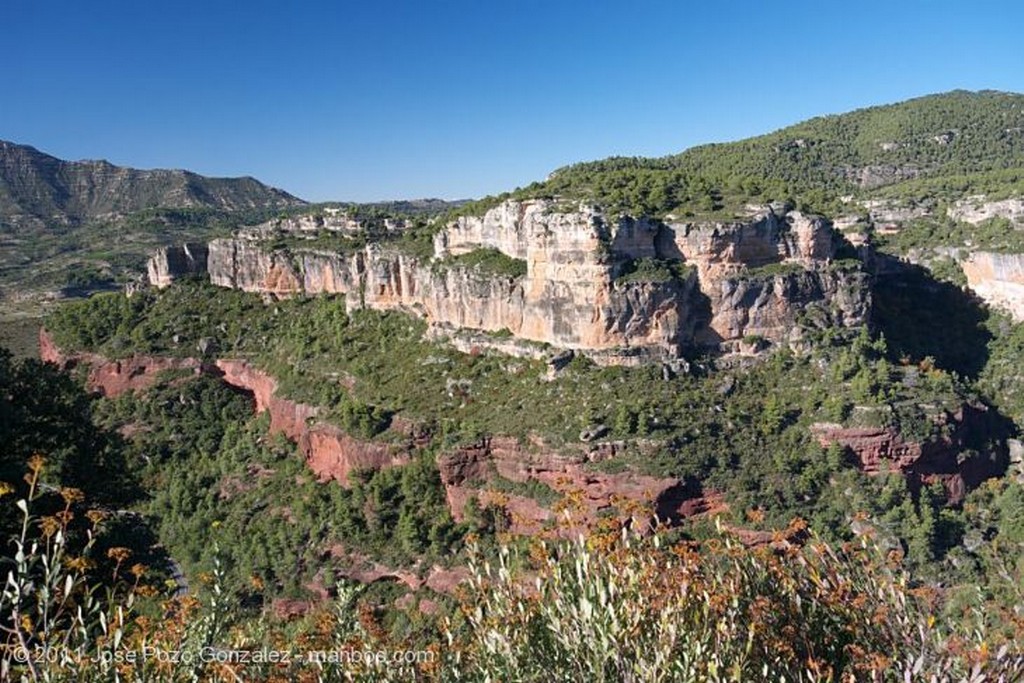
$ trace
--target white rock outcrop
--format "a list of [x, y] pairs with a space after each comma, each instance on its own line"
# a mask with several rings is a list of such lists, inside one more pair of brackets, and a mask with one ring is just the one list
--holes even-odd
[[[486, 331], [507, 331], [517, 338], [550, 344], [556, 347], [601, 352], [608, 362], [631, 362], [650, 357], [678, 357], [687, 346], [735, 344], [750, 334], [783, 344], [800, 340], [800, 317], [816, 305], [828, 324], [853, 325], [865, 322], [870, 298], [863, 273], [836, 270], [829, 265], [835, 249], [832, 227], [820, 217], [766, 210], [746, 220], [734, 222], [657, 222], [629, 217], [611, 218], [589, 206], [559, 211], [551, 200], [507, 201], [480, 216], [457, 218], [435, 237], [433, 258], [416, 257], [376, 244], [346, 254], [300, 249], [276, 251], [254, 235], [212, 241], [206, 265], [213, 284], [277, 296], [324, 293], [345, 295], [348, 308], [405, 309], [439, 326]], [[485, 247], [525, 262], [525, 275], [517, 277], [480, 271], [453, 258]], [[651, 279], [620, 277], [638, 258], [677, 263], [681, 276]]]
[[974, 252], [960, 264], [971, 289], [988, 304], [1006, 311], [1018, 322], [1024, 322], [1024, 254], [1004, 254], [988, 252]]

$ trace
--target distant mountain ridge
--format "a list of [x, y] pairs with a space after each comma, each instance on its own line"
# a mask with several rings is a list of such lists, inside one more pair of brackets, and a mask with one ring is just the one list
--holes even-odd
[[28, 146], [0, 140], [0, 225], [6, 224], [15, 230], [78, 225], [97, 218], [131, 213], [151, 208], [194, 209], [211, 209], [225, 211], [285, 208], [306, 203], [283, 190], [270, 187], [250, 177], [230, 178], [213, 178], [182, 170], [143, 170], [116, 166], [106, 161], [65, 161]]

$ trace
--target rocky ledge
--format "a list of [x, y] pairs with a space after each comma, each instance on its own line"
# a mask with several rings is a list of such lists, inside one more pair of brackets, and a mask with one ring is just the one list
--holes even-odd
[[967, 279], [968, 285], [980, 298], [990, 305], [1006, 311], [1018, 322], [1024, 321], [1024, 254], [1006, 254], [979, 251], [973, 253], [960, 264]]
[[[635, 525], [646, 525], [653, 515], [669, 523], [724, 507], [718, 495], [672, 477], [653, 477], [631, 472], [603, 472], [599, 462], [616, 457], [623, 444], [600, 439], [555, 449], [535, 437], [525, 442], [498, 435], [441, 452], [436, 461], [453, 518], [462, 519], [471, 498], [482, 507], [494, 506], [503, 511], [509, 532], [529, 535], [557, 525], [559, 512], [569, 509], [580, 524], [588, 524], [611, 513]], [[94, 354], [68, 354], [58, 349], [44, 329], [40, 334], [41, 359], [64, 366], [86, 367], [88, 388], [111, 398], [127, 391], [145, 390], [166, 379], [167, 370], [185, 370], [212, 375], [252, 396], [255, 411], [269, 413], [271, 432], [281, 433], [297, 444], [307, 464], [320, 480], [347, 486], [349, 473], [356, 468], [377, 469], [404, 465], [431, 439], [422, 426], [401, 417], [392, 418], [387, 440], [358, 439], [320, 418], [320, 408], [279, 396], [276, 379], [242, 359], [221, 359], [209, 364], [196, 359], [137, 356], [113, 361]], [[938, 481], [945, 486], [951, 504], [961, 501], [966, 491], [1006, 470], [1009, 455], [998, 437], [1003, 428], [997, 417], [982, 405], [964, 404], [955, 411], [936, 415], [940, 436], [923, 442], [906, 439], [897, 429], [889, 427], [848, 427], [823, 422], [812, 426], [812, 432], [823, 446], [838, 444], [848, 450], [860, 469], [871, 476], [891, 471], [905, 476], [912, 489]]]
[[[797, 212], [767, 209], [739, 222], [654, 221], [626, 216], [614, 219], [589, 206], [566, 212], [549, 200], [507, 201], [480, 217], [459, 217], [436, 235], [432, 257], [415, 257], [375, 243], [347, 254], [305, 248], [277, 249], [253, 232], [211, 242], [205, 254], [192, 246], [163, 249], [149, 262], [149, 280], [160, 288], [181, 277], [205, 270], [213, 284], [280, 297], [302, 294], [343, 294], [348, 308], [402, 309], [441, 326], [493, 332], [506, 330], [518, 338], [593, 353], [597, 362], [631, 364], [651, 359], [677, 358], [694, 347], [735, 351], [745, 337], [783, 345], [799, 344], [808, 326], [856, 326], [866, 323], [871, 308], [866, 274], [856, 267], [837, 267], [833, 262], [839, 238], [826, 220]], [[491, 272], [458, 257], [488, 249], [523, 264], [511, 272]]]
[[940, 481], [946, 489], [947, 499], [951, 504], [959, 504], [967, 491], [976, 487], [984, 480], [1005, 473], [1009, 459], [1005, 445], [992, 446], [988, 444], [1005, 431], [1005, 425], [983, 405], [965, 404], [952, 413], [943, 412], [934, 419], [942, 435], [925, 441], [916, 441], [905, 438], [897, 429], [889, 427], [846, 427], [830, 423], [812, 424], [811, 431], [823, 446], [838, 444], [851, 454], [862, 471], [870, 475], [877, 475], [891, 472], [903, 474], [913, 490]]
[[[527, 445], [506, 437], [492, 437], [473, 445], [458, 447], [438, 455], [438, 466], [453, 517], [461, 521], [468, 499], [475, 498], [482, 506], [497, 505], [508, 515], [508, 531], [527, 535], [556, 520], [557, 511], [550, 501], [541, 502], [524, 494], [502, 492], [494, 483], [498, 477], [504, 483], [527, 484], [532, 481], [549, 488], [556, 498], [575, 503], [576, 522], [585, 525], [613, 511], [640, 524], [656, 513], [662, 520], [673, 520], [708, 510], [703, 493], [686, 487], [677, 479], [647, 477], [626, 472], [612, 474], [590, 469], [585, 463], [615, 455], [617, 445], [605, 442], [581, 444], [569, 448], [569, 453], [557, 452], [538, 439]], [[349, 473], [355, 469], [379, 469], [407, 464], [416, 452], [430, 441], [430, 435], [419, 424], [397, 417], [392, 419], [388, 440], [362, 440], [319, 418], [321, 408], [279, 396], [276, 379], [242, 359], [220, 359], [208, 364], [192, 358], [171, 358], [137, 355], [114, 361], [95, 354], [67, 354], [57, 347], [44, 329], [40, 333], [41, 359], [66, 367], [87, 367], [87, 388], [110, 398], [131, 391], [145, 391], [165, 379], [167, 370], [189, 370], [192, 375], [209, 374], [251, 395], [255, 412], [268, 412], [271, 433], [281, 433], [296, 444], [307, 464], [320, 480], [347, 486]]]

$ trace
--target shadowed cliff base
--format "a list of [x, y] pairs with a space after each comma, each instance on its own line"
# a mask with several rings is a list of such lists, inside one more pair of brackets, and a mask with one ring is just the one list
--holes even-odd
[[984, 326], [990, 315], [984, 303], [970, 292], [954, 284], [936, 279], [927, 268], [880, 253], [878, 257], [873, 293], [874, 304], [873, 323], [884, 336], [895, 359], [906, 357], [915, 362], [931, 357], [937, 366], [971, 380], [976, 379], [989, 360], [988, 345], [994, 335]]

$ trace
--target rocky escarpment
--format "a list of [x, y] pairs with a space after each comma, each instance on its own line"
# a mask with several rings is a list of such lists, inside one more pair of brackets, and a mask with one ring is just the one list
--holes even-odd
[[1024, 199], [1018, 198], [1010, 198], [999, 200], [990, 200], [982, 195], [970, 197], [957, 201], [947, 209], [947, 213], [950, 218], [976, 225], [990, 219], [997, 218], [1003, 218], [1019, 226], [1024, 225]]
[[[673, 478], [658, 478], [625, 472], [605, 473], [589, 468], [586, 463], [615, 456], [616, 444], [604, 442], [582, 444], [561, 454], [538, 440], [525, 444], [508, 437], [488, 437], [477, 444], [456, 448], [438, 455], [438, 466], [453, 517], [461, 521], [469, 498], [476, 498], [481, 505], [498, 505], [508, 515], [511, 532], [528, 534], [556, 521], [555, 500], [540, 501], [527, 495], [503, 491], [491, 484], [497, 479], [522, 485], [538, 482], [560, 496], [573, 497], [577, 502], [575, 523], [587, 524], [612, 511], [643, 524], [655, 513], [661, 520], [673, 520], [708, 510], [707, 496]], [[254, 411], [270, 415], [269, 432], [282, 434], [296, 444], [307, 464], [321, 481], [334, 481], [347, 487], [349, 474], [356, 469], [374, 470], [407, 464], [415, 452], [430, 442], [430, 434], [421, 426], [397, 416], [392, 419], [386, 441], [359, 439], [321, 418], [321, 408], [279, 396], [276, 379], [242, 359], [220, 359], [208, 364], [195, 359], [137, 355], [124, 359], [112, 360], [90, 353], [66, 353], [57, 347], [44, 329], [40, 333], [40, 358], [64, 367], [87, 367], [87, 387], [109, 398], [130, 391], [143, 391], [166, 379], [166, 371], [181, 370], [212, 375], [253, 396]]]
[[208, 268], [208, 250], [207, 245], [199, 243], [187, 243], [180, 246], [168, 247], [158, 251], [147, 261], [147, 274], [149, 282], [156, 287], [167, 287], [176, 279], [189, 276], [206, 275]]
[[982, 405], [963, 404], [957, 411], [936, 416], [937, 436], [923, 441], [906, 439], [897, 429], [888, 427], [844, 427], [837, 424], [821, 423], [812, 425], [812, 432], [823, 446], [838, 444], [851, 452], [863, 472], [874, 475], [895, 471], [904, 475], [912, 489], [935, 482], [941, 482], [946, 489], [948, 500], [953, 504], [959, 503], [967, 492], [989, 478], [1001, 475], [1006, 470], [1008, 455], [1005, 445], [991, 446], [1000, 435], [1005, 436], [1005, 426], [995, 414]]
[[347, 487], [349, 473], [354, 469], [379, 469], [408, 463], [409, 445], [364, 441], [353, 437], [334, 425], [317, 421], [318, 407], [277, 396], [277, 380], [243, 360], [221, 359], [215, 363], [226, 383], [251, 393], [254, 397], [256, 412], [267, 412], [270, 417], [270, 432], [283, 434], [297, 444], [311, 470], [322, 480], [334, 480]]
[[527, 495], [489, 486], [488, 482], [498, 479], [515, 484], [539, 483], [564, 496], [576, 524], [586, 525], [606, 514], [615, 514], [629, 521], [637, 528], [649, 524], [653, 513], [663, 521], [672, 521], [707, 510], [706, 496], [698, 489], [684, 485], [679, 479], [668, 477], [659, 478], [627, 472], [607, 473], [588, 467], [587, 463], [603, 457], [614, 457], [614, 444], [595, 445], [590, 450], [566, 455], [555, 455], [541, 443], [524, 444], [515, 439], [503, 437], [486, 437], [476, 444], [459, 448], [439, 457], [438, 466], [452, 512], [457, 521], [462, 519], [468, 502], [473, 498], [482, 506], [498, 504], [507, 512], [510, 531], [522, 534], [532, 534], [548, 525], [555, 526], [556, 514], [550, 507]]
[[1024, 321], [1024, 254], [1006, 254], [987, 252], [974, 252], [960, 264], [967, 279], [968, 286], [980, 297], [989, 304], [1006, 311], [1017, 321]]
[[[863, 273], [829, 267], [837, 246], [831, 226], [821, 218], [768, 209], [743, 222], [660, 222], [624, 217], [613, 221], [596, 209], [583, 206], [574, 211], [559, 211], [550, 200], [507, 201], [480, 217], [460, 217], [435, 236], [433, 258], [411, 256], [376, 244], [348, 253], [300, 249], [276, 251], [252, 234], [210, 242], [206, 268], [213, 284], [277, 296], [324, 293], [345, 295], [348, 308], [404, 309], [441, 326], [488, 331], [506, 330], [518, 338], [591, 352], [610, 362], [634, 362], [638, 359], [678, 357], [687, 347], [734, 345], [752, 334], [771, 342], [789, 343], [800, 339], [802, 324], [858, 326], [867, 320], [871, 300]], [[489, 249], [525, 264], [525, 274], [489, 271], [461, 257]], [[163, 287], [175, 278], [169, 252], [154, 257], [152, 284]], [[637, 267], [654, 263], [654, 273]], [[821, 309], [808, 319], [808, 309]]]
[[87, 373], [85, 382], [87, 389], [106, 397], [113, 398], [130, 391], [145, 390], [157, 384], [168, 371], [187, 370], [196, 373], [203, 371], [204, 366], [199, 360], [191, 358], [177, 358], [136, 355], [123, 359], [110, 360], [96, 354], [84, 353], [65, 354], [54, 342], [45, 329], [39, 329], [39, 355], [41, 360], [68, 369], [78, 366], [84, 367]]
[[697, 336], [704, 346], [733, 345], [744, 337], [756, 336], [777, 343], [791, 343], [801, 340], [805, 324], [820, 326], [854, 326], [866, 323], [870, 312], [870, 295], [866, 275], [857, 268], [836, 268], [831, 263], [840, 239], [824, 219], [796, 212], [778, 213], [770, 209], [745, 222], [711, 223], [668, 223], [657, 237], [657, 253], [669, 258], [676, 257], [696, 267], [711, 315], [710, 323]]
[[[652, 349], [675, 356], [683, 344], [690, 344], [707, 316], [695, 275], [664, 282], [613, 282], [613, 264], [602, 251], [596, 227], [575, 225], [575, 234], [563, 233], [558, 246], [538, 239], [530, 249], [525, 277], [491, 273], [449, 258], [471, 250], [442, 250], [432, 259], [420, 258], [372, 245], [353, 253], [341, 254], [319, 251], [276, 252], [267, 250], [260, 241], [243, 239], [216, 240], [209, 245], [209, 274], [213, 284], [281, 296], [302, 293], [344, 294], [349, 308], [401, 309], [425, 317], [430, 323], [449, 327], [491, 331], [506, 330], [523, 339], [549, 343], [559, 347], [596, 350], [623, 349], [626, 356], [638, 349]], [[525, 250], [508, 246], [511, 258], [519, 258]], [[488, 243], [476, 248], [497, 248]]]
[[[255, 411], [269, 413], [271, 433], [281, 433], [297, 444], [311, 470], [322, 480], [333, 480], [347, 486], [349, 473], [356, 468], [378, 469], [407, 463], [409, 447], [359, 440], [333, 425], [316, 420], [320, 408], [277, 396], [277, 380], [241, 360], [221, 359], [213, 363], [205, 363], [197, 359], [136, 355], [123, 359], [111, 360], [95, 354], [82, 353], [66, 354], [57, 347], [45, 330], [40, 330], [40, 359], [67, 368], [83, 365], [87, 370], [86, 385], [89, 390], [110, 398], [132, 391], [144, 391], [165, 380], [167, 371], [186, 370], [196, 375], [202, 373], [217, 376], [228, 384], [253, 395]], [[400, 420], [394, 426], [413, 443], [417, 433]]]

